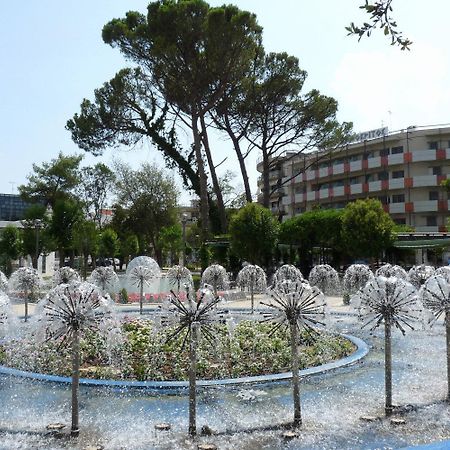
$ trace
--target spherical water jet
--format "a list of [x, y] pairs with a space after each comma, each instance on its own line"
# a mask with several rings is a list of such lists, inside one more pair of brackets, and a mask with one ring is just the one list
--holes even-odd
[[23, 296], [25, 308], [24, 319], [26, 323], [28, 319], [28, 303], [31, 298], [37, 294], [41, 286], [41, 279], [36, 269], [28, 267], [22, 267], [15, 271], [11, 276], [8, 283], [8, 292], [13, 295], [19, 297]]
[[101, 289], [104, 294], [108, 292], [117, 292], [120, 285], [119, 279], [114, 269], [110, 266], [101, 266], [93, 270], [88, 280], [91, 283], [95, 285]]
[[383, 323], [385, 328], [385, 409], [386, 415], [391, 415], [393, 410], [392, 397], [392, 365], [391, 334], [393, 326], [399, 330], [404, 335], [407, 328], [414, 330], [412, 323], [419, 319], [421, 310], [420, 305], [417, 300], [417, 292], [411, 284], [401, 279], [393, 277], [388, 278], [382, 277], [376, 277], [367, 283], [363, 290], [359, 291], [357, 295], [360, 301], [359, 310], [359, 316], [364, 322], [361, 328], [368, 327], [372, 330], [378, 327]]
[[382, 276], [387, 278], [391, 277], [395, 277], [399, 279], [403, 279], [406, 280], [408, 279], [408, 275], [406, 271], [400, 266], [387, 263], [383, 265], [376, 270], [375, 275], [377, 277]]
[[270, 303], [263, 303], [273, 310], [272, 316], [264, 320], [270, 320], [275, 323], [271, 331], [272, 335], [277, 330], [284, 326], [289, 327], [291, 340], [292, 374], [294, 409], [294, 419], [293, 423], [294, 427], [300, 426], [302, 422], [301, 412], [299, 380], [299, 353], [298, 346], [299, 334], [303, 328], [311, 332], [315, 332], [314, 327], [319, 324], [324, 325], [323, 320], [325, 313], [325, 300], [321, 291], [315, 287], [310, 287], [300, 282], [285, 281], [276, 285], [273, 289], [269, 291], [270, 297]]
[[414, 266], [409, 270], [408, 275], [408, 281], [418, 290], [422, 284], [429, 278], [433, 275], [435, 271], [434, 267], [422, 264], [420, 265]]
[[218, 264], [213, 264], [206, 268], [202, 275], [201, 281], [202, 285], [212, 285], [214, 293], [216, 296], [218, 289], [225, 290], [229, 288], [229, 278], [225, 268]]
[[67, 266], [63, 266], [55, 271], [53, 277], [53, 282], [54, 286], [62, 284], [67, 284], [72, 282], [76, 282], [82, 280], [79, 274], [76, 270], [72, 268]]
[[241, 269], [237, 276], [237, 280], [236, 281], [241, 290], [247, 289], [250, 291], [251, 299], [251, 311], [253, 315], [254, 309], [254, 293], [264, 293], [267, 287], [267, 282], [266, 275], [263, 269], [256, 265], [252, 265], [250, 264]]
[[309, 282], [311, 286], [317, 286], [324, 294], [329, 295], [337, 294], [339, 292], [340, 288], [339, 276], [336, 270], [326, 263], [321, 265], [317, 265], [313, 267], [309, 275]]
[[173, 289], [177, 289], [177, 292], [180, 292], [182, 286], [186, 286], [187, 291], [193, 287], [193, 280], [191, 272], [187, 268], [183, 266], [175, 265], [168, 270], [166, 274], [166, 279], [168, 280], [169, 284]]
[[285, 281], [294, 281], [292, 282], [302, 281], [304, 278], [300, 270], [293, 265], [285, 264], [278, 268], [274, 275], [273, 280], [273, 284], [274, 286], [279, 283]]
[[70, 346], [72, 355], [72, 417], [71, 436], [79, 436], [79, 417], [78, 398], [80, 371], [80, 336], [89, 331], [99, 331], [104, 323], [105, 319], [110, 317], [112, 308], [110, 299], [103, 296], [96, 286], [89, 283], [74, 282], [60, 285], [50, 291], [40, 305], [42, 312], [40, 319], [40, 325], [44, 331], [45, 341], [53, 340], [58, 342], [60, 347]]

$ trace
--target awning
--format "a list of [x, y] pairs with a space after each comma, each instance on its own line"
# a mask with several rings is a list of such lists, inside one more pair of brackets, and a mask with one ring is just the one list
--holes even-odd
[[434, 248], [441, 248], [450, 246], [450, 238], [444, 238], [442, 239], [432, 239], [410, 240], [406, 240], [396, 241], [393, 245], [393, 247], [403, 249], [411, 249]]

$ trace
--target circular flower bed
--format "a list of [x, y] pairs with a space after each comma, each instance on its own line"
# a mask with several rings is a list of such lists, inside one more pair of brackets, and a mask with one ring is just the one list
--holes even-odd
[[[187, 379], [189, 366], [187, 346], [182, 350], [183, 335], [169, 342], [166, 340], [174, 328], [157, 328], [149, 321], [137, 319], [123, 322], [121, 329], [107, 336], [92, 333], [81, 342], [81, 375], [86, 378], [166, 381]], [[270, 324], [247, 321], [240, 321], [232, 331], [225, 325], [215, 325], [216, 340], [213, 345], [200, 338], [198, 353], [198, 379], [209, 379], [232, 378], [286, 372], [290, 370], [290, 347], [288, 331], [279, 330], [269, 337]], [[11, 342], [0, 347], [0, 363], [17, 369], [64, 376], [71, 376], [71, 361], [69, 351], [58, 347], [55, 343], [50, 342], [42, 344], [24, 340]], [[304, 330], [300, 340], [301, 369], [322, 364], [347, 356], [354, 351], [354, 345], [344, 338], [326, 333], [310, 334]]]

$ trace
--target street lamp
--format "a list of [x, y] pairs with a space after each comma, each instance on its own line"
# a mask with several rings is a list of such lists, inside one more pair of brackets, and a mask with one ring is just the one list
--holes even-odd
[[184, 212], [181, 216], [182, 230], [183, 249], [182, 250], [182, 259], [181, 266], [185, 266], [186, 254], [186, 226], [188, 218], [188, 215]]
[[36, 239], [35, 258], [36, 269], [38, 269], [38, 260], [40, 252], [39, 251], [39, 230], [43, 228], [44, 226], [43, 221], [44, 220], [36, 218], [38, 219], [34, 219], [33, 224], [35, 228]]

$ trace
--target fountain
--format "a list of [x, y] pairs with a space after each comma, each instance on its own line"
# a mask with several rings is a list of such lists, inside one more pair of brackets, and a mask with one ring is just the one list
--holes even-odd
[[362, 327], [369, 327], [372, 332], [384, 322], [385, 346], [385, 412], [387, 416], [392, 414], [393, 409], [392, 398], [392, 365], [391, 334], [393, 326], [399, 330], [404, 335], [407, 328], [413, 330], [412, 322], [418, 319], [419, 307], [415, 288], [404, 280], [393, 277], [388, 278], [382, 277], [376, 277], [368, 282], [362, 291], [360, 291], [357, 296], [360, 302], [358, 307], [360, 317], [364, 322]]
[[88, 280], [91, 283], [95, 285], [100, 288], [103, 294], [110, 292], [118, 292], [120, 284], [119, 279], [113, 268], [110, 266], [101, 266], [93, 270]]
[[42, 312], [39, 325], [44, 330], [45, 340], [57, 340], [59, 349], [70, 345], [72, 357], [72, 417], [71, 436], [79, 436], [79, 413], [78, 398], [80, 371], [80, 339], [83, 333], [96, 331], [105, 326], [105, 318], [111, 314], [111, 305], [109, 300], [103, 296], [96, 286], [91, 284], [73, 281], [69, 284], [61, 284], [49, 292], [40, 306]]
[[[290, 448], [307, 449], [332, 448], [395, 448], [449, 438], [450, 419], [446, 405], [437, 402], [447, 381], [436, 368], [441, 362], [444, 340], [441, 329], [417, 330], [409, 335], [409, 339], [399, 339], [394, 332], [391, 337], [393, 346], [398, 349], [393, 364], [394, 371], [402, 381], [396, 388], [396, 399], [404, 404], [414, 399], [415, 403], [408, 411], [406, 424], [391, 424], [390, 419], [380, 419], [373, 422], [361, 422], [359, 416], [368, 412], [377, 415], [377, 400], [383, 377], [381, 334], [375, 326], [384, 323], [380, 315], [384, 305], [395, 305], [396, 326], [404, 331], [408, 327], [402, 320], [412, 323], [404, 314], [417, 317], [414, 304], [400, 306], [399, 300], [409, 289], [398, 287], [394, 292], [402, 292], [395, 301], [380, 301], [373, 301], [361, 302], [360, 316], [373, 321], [362, 329], [351, 315], [341, 315], [335, 310], [329, 319], [336, 331], [357, 334], [372, 344], [372, 348], [364, 363], [309, 378], [308, 371], [302, 374], [302, 392], [301, 407], [309, 413], [302, 418], [302, 433], [294, 435]], [[90, 380], [91, 386], [84, 386], [81, 379], [80, 393], [81, 403], [80, 416], [83, 433], [70, 444], [63, 443], [64, 448], [86, 448], [90, 446], [110, 448], [167, 448], [182, 449], [195, 444], [186, 443], [183, 428], [188, 426], [185, 395], [175, 395], [176, 389], [187, 390], [188, 386], [177, 382], [171, 385], [156, 381], [145, 387], [136, 383], [125, 384], [105, 382], [110, 388], [95, 388], [96, 380]], [[291, 420], [293, 388], [290, 378], [267, 378], [256, 386], [256, 381], [243, 380], [234, 389], [226, 379], [217, 385], [202, 381], [196, 383], [196, 429], [216, 433], [214, 438], [219, 448], [281, 448], [286, 446], [282, 437], [273, 431], [274, 425]], [[4, 448], [60, 448], [60, 444], [52, 433], [41, 432], [49, 422], [55, 422], [67, 413], [67, 401], [70, 397], [70, 386], [38, 381], [32, 382], [17, 377], [17, 370], [4, 371], [0, 378], [0, 439]], [[282, 304], [285, 300], [284, 293], [277, 297], [281, 304], [272, 298], [268, 300], [273, 306], [265, 306], [264, 315], [277, 326], [290, 328], [286, 309]], [[156, 431], [155, 425], [162, 422], [172, 423], [170, 431]], [[198, 306], [196, 301], [188, 303], [179, 298], [180, 304], [195, 311]], [[380, 286], [371, 293], [369, 297], [386, 296]], [[202, 354], [197, 354], [197, 368], [204, 364]], [[174, 326], [181, 325], [183, 315], [179, 312]], [[204, 439], [200, 434], [195, 442], [201, 445]], [[209, 323], [203, 328], [203, 337], [207, 334]], [[142, 390], [133, 390], [133, 385], [140, 386]], [[424, 379], [428, 383], [424, 390]], [[270, 379], [279, 381], [268, 383]]]
[[317, 286], [324, 294], [329, 295], [335, 294], [339, 292], [340, 288], [339, 276], [334, 268], [327, 264], [321, 264], [313, 267], [309, 275], [309, 282], [311, 286]]
[[126, 276], [131, 285], [136, 285], [139, 289], [139, 311], [142, 316], [143, 313], [144, 286], [150, 286], [154, 278], [160, 277], [160, 272], [159, 267], [155, 261], [151, 258], [142, 256], [133, 259], [128, 266], [126, 272]]
[[251, 298], [251, 312], [253, 315], [254, 309], [254, 293], [261, 293], [265, 291], [267, 286], [266, 273], [258, 266], [249, 264], [242, 268], [238, 273], [236, 281], [241, 290], [249, 289]]
[[55, 271], [53, 277], [53, 282], [54, 286], [62, 284], [67, 284], [73, 282], [80, 281], [81, 279], [80, 275], [76, 270], [72, 268], [67, 266], [63, 266]]
[[213, 289], [214, 295], [218, 295], [217, 294], [218, 289], [224, 290], [228, 289], [229, 285], [229, 278], [225, 268], [218, 264], [213, 264], [206, 268], [202, 275], [201, 282], [202, 285], [210, 285]]
[[28, 305], [30, 298], [36, 295], [41, 286], [41, 279], [36, 269], [28, 267], [23, 267], [16, 270], [11, 276], [8, 283], [8, 290], [9, 294], [18, 297], [23, 295], [25, 311], [24, 314], [24, 321], [27, 322], [28, 318]]
[[283, 326], [288, 326], [290, 331], [292, 367], [292, 380], [294, 407], [294, 414], [293, 427], [296, 428], [300, 426], [302, 422], [300, 401], [299, 354], [300, 331], [304, 328], [312, 334], [315, 332], [314, 327], [319, 324], [324, 325], [320, 320], [325, 316], [325, 303], [323, 295], [316, 287], [311, 288], [303, 283], [288, 280], [279, 283], [269, 292], [271, 301], [267, 303], [261, 303], [275, 311], [266, 319], [275, 322], [271, 332], [272, 334], [278, 329]]
[[187, 291], [193, 287], [193, 279], [191, 273], [187, 268], [183, 266], [175, 265], [168, 270], [166, 274], [166, 279], [168, 280], [169, 284], [172, 288], [176, 288], [178, 293], [180, 293], [181, 287], [184, 286]]
[[435, 276], [439, 276], [437, 275], [444, 277], [449, 284], [450, 282], [450, 266], [444, 266], [437, 268], [434, 273]]
[[384, 264], [376, 270], [375, 275], [376, 277], [381, 276], [388, 278], [390, 277], [394, 277], [406, 280], [408, 279], [408, 274], [401, 266], [388, 264]]
[[276, 271], [273, 277], [273, 286], [279, 283], [287, 280], [295, 282], [300, 280], [300, 282], [304, 280], [304, 278], [300, 270], [293, 265], [288, 264], [284, 264], [279, 268]]
[[349, 304], [351, 295], [353, 295], [358, 291], [364, 287], [368, 281], [372, 280], [375, 277], [369, 267], [363, 264], [351, 264], [346, 270], [343, 279], [343, 298], [344, 304]]
[[409, 270], [408, 275], [408, 280], [416, 289], [420, 289], [420, 286], [429, 278], [433, 275], [435, 271], [434, 267], [422, 264], [420, 265], [414, 266]]
[[425, 281], [419, 292], [419, 295], [425, 307], [432, 311], [433, 315], [432, 319], [430, 321], [430, 325], [434, 325], [441, 315], [443, 315], [446, 332], [447, 358], [447, 400], [450, 401], [450, 286], [448, 282], [444, 277], [438, 275], [436, 276], [432, 276]]
[[190, 362], [189, 369], [189, 435], [193, 436], [197, 435], [196, 420], [197, 401], [196, 396], [197, 360], [197, 349], [200, 332], [208, 340], [211, 345], [214, 345], [214, 331], [210, 325], [218, 318], [215, 312], [215, 308], [221, 299], [205, 288], [199, 295], [197, 299], [193, 299], [194, 294], [188, 291], [186, 306], [182, 301], [179, 296], [172, 291], [172, 295], [169, 298], [169, 302], [173, 306], [172, 313], [177, 322], [176, 329], [168, 338], [168, 342], [183, 333], [182, 350], [183, 350], [186, 342], [189, 341], [189, 358]]

